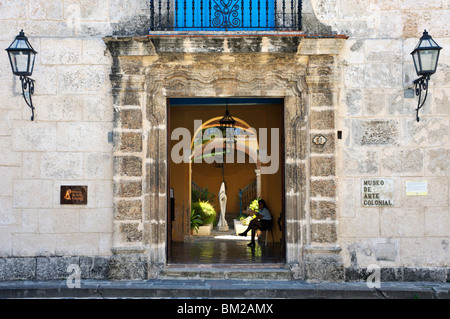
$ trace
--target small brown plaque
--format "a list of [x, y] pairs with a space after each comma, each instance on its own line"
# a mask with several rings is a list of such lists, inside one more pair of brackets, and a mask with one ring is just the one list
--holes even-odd
[[87, 186], [61, 186], [60, 197], [60, 204], [79, 205], [86, 205], [87, 203]]

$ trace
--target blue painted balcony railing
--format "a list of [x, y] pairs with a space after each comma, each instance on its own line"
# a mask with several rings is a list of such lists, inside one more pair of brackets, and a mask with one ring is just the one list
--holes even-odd
[[284, 31], [298, 31], [302, 29], [302, 21], [301, 17], [302, 7], [302, 0], [150, 0], [150, 31], [262, 31], [271, 30]]

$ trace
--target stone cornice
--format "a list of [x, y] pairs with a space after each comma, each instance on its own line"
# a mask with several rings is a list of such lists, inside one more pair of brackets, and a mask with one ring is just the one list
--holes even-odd
[[256, 34], [248, 35], [226, 35], [222, 34], [214, 35], [173, 35], [165, 34], [163, 35], [151, 35], [147, 37], [105, 37], [104, 40], [111, 52], [113, 56], [148, 56], [166, 53], [208, 54], [215, 53], [294, 53], [301, 55], [338, 55], [341, 48], [347, 37], [343, 36], [310, 36], [299, 34], [294, 34], [260, 35]]

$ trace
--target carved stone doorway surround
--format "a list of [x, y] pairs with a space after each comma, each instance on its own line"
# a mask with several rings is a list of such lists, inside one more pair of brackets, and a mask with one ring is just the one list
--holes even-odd
[[[167, 165], [168, 161], [167, 138], [167, 99], [173, 97], [269, 97], [284, 98], [285, 150], [285, 221], [286, 262], [296, 279], [339, 281], [344, 277], [336, 228], [336, 196], [335, 117], [339, 79], [337, 56], [346, 37], [307, 37], [303, 35], [245, 36], [222, 36], [153, 36], [142, 38], [103, 38], [113, 57], [111, 75], [114, 115], [114, 237], [109, 275], [110, 279], [139, 279], [156, 278], [166, 263], [167, 231]], [[317, 135], [327, 138], [325, 144], [312, 143]]]

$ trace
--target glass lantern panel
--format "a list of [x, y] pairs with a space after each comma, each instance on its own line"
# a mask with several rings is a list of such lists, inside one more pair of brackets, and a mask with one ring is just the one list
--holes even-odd
[[28, 71], [30, 75], [32, 74], [34, 67], [36, 55], [32, 53], [30, 56], [30, 60], [29, 69]]
[[419, 55], [417, 51], [411, 56], [413, 56], [413, 60], [415, 65], [416, 73], [418, 73], [418, 75], [421, 71], [421, 66], [419, 60]]
[[28, 68], [29, 58], [29, 54], [24, 54], [23, 52], [19, 51], [13, 51], [15, 52], [10, 52], [10, 54], [13, 70], [14, 68], [14, 73], [27, 73], [29, 72]]
[[431, 72], [434, 73], [435, 71], [436, 64], [438, 51], [436, 50], [424, 50], [420, 52], [420, 58], [422, 66], [422, 72], [427, 73]]

